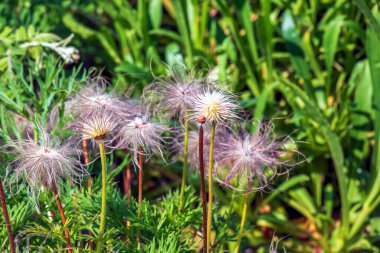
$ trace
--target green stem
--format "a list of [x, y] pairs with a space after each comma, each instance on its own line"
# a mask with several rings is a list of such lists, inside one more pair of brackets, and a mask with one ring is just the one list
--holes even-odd
[[188, 172], [188, 147], [189, 131], [188, 112], [185, 112], [185, 124], [184, 141], [184, 145], [183, 164], [183, 171], [181, 188], [180, 197], [180, 205], [179, 210], [181, 211], [183, 207], [184, 201], [184, 196], [186, 185], [186, 180]]
[[99, 143], [100, 156], [101, 160], [102, 174], [102, 190], [101, 188], [102, 200], [100, 225], [98, 241], [97, 250], [98, 253], [102, 252], [103, 244], [103, 236], [105, 227], [106, 209], [106, 193], [107, 171], [106, 160], [105, 149], [103, 140], [102, 139]]
[[[140, 220], [141, 216], [142, 198], [143, 200], [142, 193], [143, 195], [143, 190], [142, 186], [143, 182], [143, 149], [141, 145], [140, 145], [139, 149], [138, 160], [139, 168], [138, 187], [138, 220]], [[141, 245], [140, 241], [141, 233], [140, 228], [138, 228], [137, 233], [137, 238], [138, 250], [140, 250]]]
[[208, 186], [209, 190], [208, 194], [209, 198], [208, 201], [209, 201], [208, 205], [207, 226], [207, 244], [208, 242], [207, 249], [207, 253], [211, 252], [210, 251], [211, 241], [211, 233], [212, 213], [212, 205], [213, 191], [212, 178], [213, 162], [214, 142], [215, 136], [216, 122], [212, 122], [211, 134], [210, 139], [209, 163], [208, 166]]
[[244, 230], [244, 226], [247, 212], [248, 206], [249, 197], [249, 193], [248, 188], [245, 195], [245, 201], [244, 203], [242, 215], [240, 228], [237, 241], [236, 247], [234, 253], [238, 253], [242, 237]]

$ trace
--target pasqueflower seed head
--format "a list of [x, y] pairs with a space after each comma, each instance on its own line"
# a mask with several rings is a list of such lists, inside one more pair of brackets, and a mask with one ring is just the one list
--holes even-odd
[[206, 122], [214, 122], [220, 124], [225, 124], [230, 121], [234, 119], [238, 119], [237, 112], [239, 108], [236, 97], [231, 93], [225, 90], [205, 88], [195, 94], [190, 100], [190, 107], [192, 111], [192, 118], [195, 120], [201, 116], [206, 118]]
[[39, 190], [43, 186], [48, 188], [55, 187], [59, 188], [61, 179], [62, 180], [72, 179], [74, 181], [80, 181], [86, 173], [85, 169], [81, 165], [78, 150], [70, 143], [61, 144], [61, 141], [53, 137], [49, 134], [41, 127], [39, 127], [39, 137], [37, 141], [31, 140], [25, 140], [18, 142], [14, 142], [4, 147], [15, 156], [14, 160], [10, 163], [9, 169], [13, 169], [16, 181], [21, 176], [24, 178], [32, 190]]

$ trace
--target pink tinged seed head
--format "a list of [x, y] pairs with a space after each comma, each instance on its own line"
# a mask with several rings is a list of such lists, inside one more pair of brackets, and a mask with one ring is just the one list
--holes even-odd
[[13, 161], [10, 164], [9, 168], [13, 170], [16, 181], [21, 176], [25, 179], [29, 186], [33, 191], [40, 190], [42, 186], [49, 188], [55, 186], [59, 188], [61, 180], [66, 180], [70, 179], [74, 181], [80, 181], [87, 173], [79, 161], [79, 151], [72, 145], [70, 143], [62, 144], [58, 139], [54, 138], [50, 135], [40, 126], [39, 131], [38, 141], [26, 140], [19, 142], [14, 142], [5, 146], [15, 157]]
[[105, 112], [109, 114], [115, 114], [116, 116], [127, 117], [131, 117], [137, 113], [138, 107], [136, 103], [124, 97], [118, 96], [113, 93], [106, 93], [107, 81], [100, 77], [94, 77], [96, 78], [89, 79], [86, 86], [72, 99], [68, 102], [69, 108], [68, 108], [75, 116], [96, 113], [101, 112]]
[[[237, 189], [240, 187], [250, 187], [250, 189], [241, 189], [250, 191], [263, 189], [273, 179], [280, 174], [287, 173], [279, 171], [282, 167], [287, 169], [293, 165], [288, 160], [284, 160], [279, 157], [290, 151], [285, 150], [286, 140], [272, 138], [272, 129], [270, 124], [259, 123], [256, 130], [251, 136], [247, 131], [243, 130], [238, 134], [231, 134], [227, 141], [219, 142], [218, 140], [216, 145], [217, 153], [216, 157], [218, 169], [217, 167], [218, 180], [224, 185], [233, 189]], [[235, 186], [236, 180], [239, 187]]]
[[145, 115], [141, 117], [136, 117], [132, 120], [128, 120], [121, 123], [116, 135], [114, 138], [114, 142], [117, 144], [115, 148], [122, 149], [127, 149], [131, 150], [134, 154], [134, 160], [136, 165], [138, 166], [137, 157], [139, 153], [139, 149], [141, 146], [145, 155], [158, 154], [163, 155], [163, 146], [164, 140], [162, 134], [168, 129], [161, 124], [149, 121], [148, 116], [149, 115]]
[[188, 105], [192, 97], [199, 91], [201, 79], [197, 78], [192, 72], [184, 70], [177, 70], [173, 68], [169, 72], [168, 76], [159, 80], [145, 88], [143, 96], [148, 102], [153, 103], [158, 103], [158, 110], [162, 113], [163, 111], [171, 116], [178, 114], [183, 116], [188, 109]]

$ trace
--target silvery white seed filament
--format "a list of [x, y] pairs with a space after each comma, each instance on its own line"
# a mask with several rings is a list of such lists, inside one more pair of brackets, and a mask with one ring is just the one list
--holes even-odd
[[231, 93], [225, 90], [216, 89], [212, 89], [208, 87], [197, 92], [190, 100], [190, 107], [192, 111], [191, 115], [194, 120], [199, 117], [205, 117], [207, 122], [214, 122], [220, 124], [225, 124], [230, 121], [234, 119], [239, 119], [237, 112], [239, 108], [236, 97]]
[[115, 115], [109, 114], [105, 112], [98, 111], [87, 115], [83, 115], [74, 123], [77, 124], [75, 131], [80, 135], [82, 139], [87, 140], [92, 139], [99, 140], [103, 140], [105, 136], [110, 133], [116, 128], [118, 123], [118, 119]]

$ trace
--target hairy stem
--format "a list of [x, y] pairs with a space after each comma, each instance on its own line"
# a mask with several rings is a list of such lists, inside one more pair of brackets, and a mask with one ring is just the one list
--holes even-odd
[[188, 148], [189, 130], [188, 113], [186, 110], [185, 115], [185, 125], [184, 140], [184, 144], [183, 163], [183, 171], [181, 188], [180, 197], [180, 211], [182, 210], [184, 202], [184, 194], [186, 186], [186, 182], [188, 171]]
[[104, 143], [105, 142], [101, 141], [99, 143], [100, 157], [101, 157], [102, 177], [102, 184], [101, 195], [102, 193], [101, 211], [100, 224], [98, 242], [97, 248], [97, 252], [102, 252], [103, 244], [103, 237], [105, 228], [106, 210], [106, 194], [107, 174], [107, 170], [106, 159]]
[[207, 231], [206, 233], [207, 225], [207, 212], [206, 208], [207, 204], [206, 198], [205, 181], [204, 161], [203, 154], [203, 127], [204, 126], [200, 125], [199, 130], [199, 158], [201, 186], [201, 196], [202, 200], [203, 216], [203, 252], [207, 252]]
[[5, 199], [4, 191], [2, 181], [0, 176], [0, 197], [3, 213], [3, 214], [5, 221], [8, 234], [9, 241], [10, 245], [11, 252], [13, 253], [17, 252], [15, 250], [15, 246], [12, 232], [9, 218], [6, 204]]
[[[141, 213], [142, 197], [142, 193], [143, 173], [143, 169], [142, 171], [143, 165], [143, 149], [141, 145], [139, 148], [139, 158], [138, 156], [139, 169], [138, 188], [138, 219], [142, 218], [141, 217]], [[140, 248], [140, 232], [141, 234], [140, 227], [137, 232], [137, 236], [138, 248]]]
[[213, 190], [212, 179], [213, 161], [214, 143], [215, 135], [216, 123], [212, 122], [211, 134], [210, 139], [209, 162], [208, 167], [208, 197], [209, 195], [208, 204], [207, 227], [207, 243], [208, 241], [207, 253], [209, 253], [211, 244], [211, 234], [212, 214]]
[[[131, 170], [130, 165], [131, 164], [127, 163], [125, 170], [123, 174], [123, 181], [124, 193], [125, 193], [127, 197], [127, 201], [126, 199], [128, 205], [130, 204], [131, 196]], [[126, 149], [126, 153], [128, 156], [128, 152]]]
[[240, 228], [237, 240], [236, 249], [235, 247], [234, 253], [238, 253], [239, 251], [240, 244], [242, 239], [242, 236], [244, 231], [244, 227], [247, 211], [248, 207], [249, 195], [248, 186], [246, 192], [245, 196], [245, 200], [244, 204], [243, 209], [241, 220]]
[[[66, 219], [62, 205], [58, 194], [57, 189], [55, 184], [52, 184], [52, 191], [55, 197], [56, 202], [58, 207], [63, 225], [63, 227], [66, 223]], [[72, 253], [72, 248], [68, 228], [65, 228], [65, 236], [67, 244], [68, 250], [69, 253]]]
[[[127, 163], [126, 166], [125, 170], [122, 175], [123, 180], [123, 184], [124, 192], [127, 197], [126, 202], [128, 206], [130, 205], [131, 197], [131, 168], [129, 163]], [[127, 220], [126, 222], [126, 226], [129, 227], [130, 227], [131, 223], [130, 220]], [[129, 153], [128, 150], [125, 151], [128, 157]]]
[[[89, 157], [88, 148], [88, 144], [86, 139], [83, 139], [82, 142], [84, 158], [84, 162], [86, 166], [87, 165], [89, 164]], [[92, 179], [91, 175], [89, 175], [87, 183], [88, 185], [88, 189], [90, 189], [92, 184]]]

